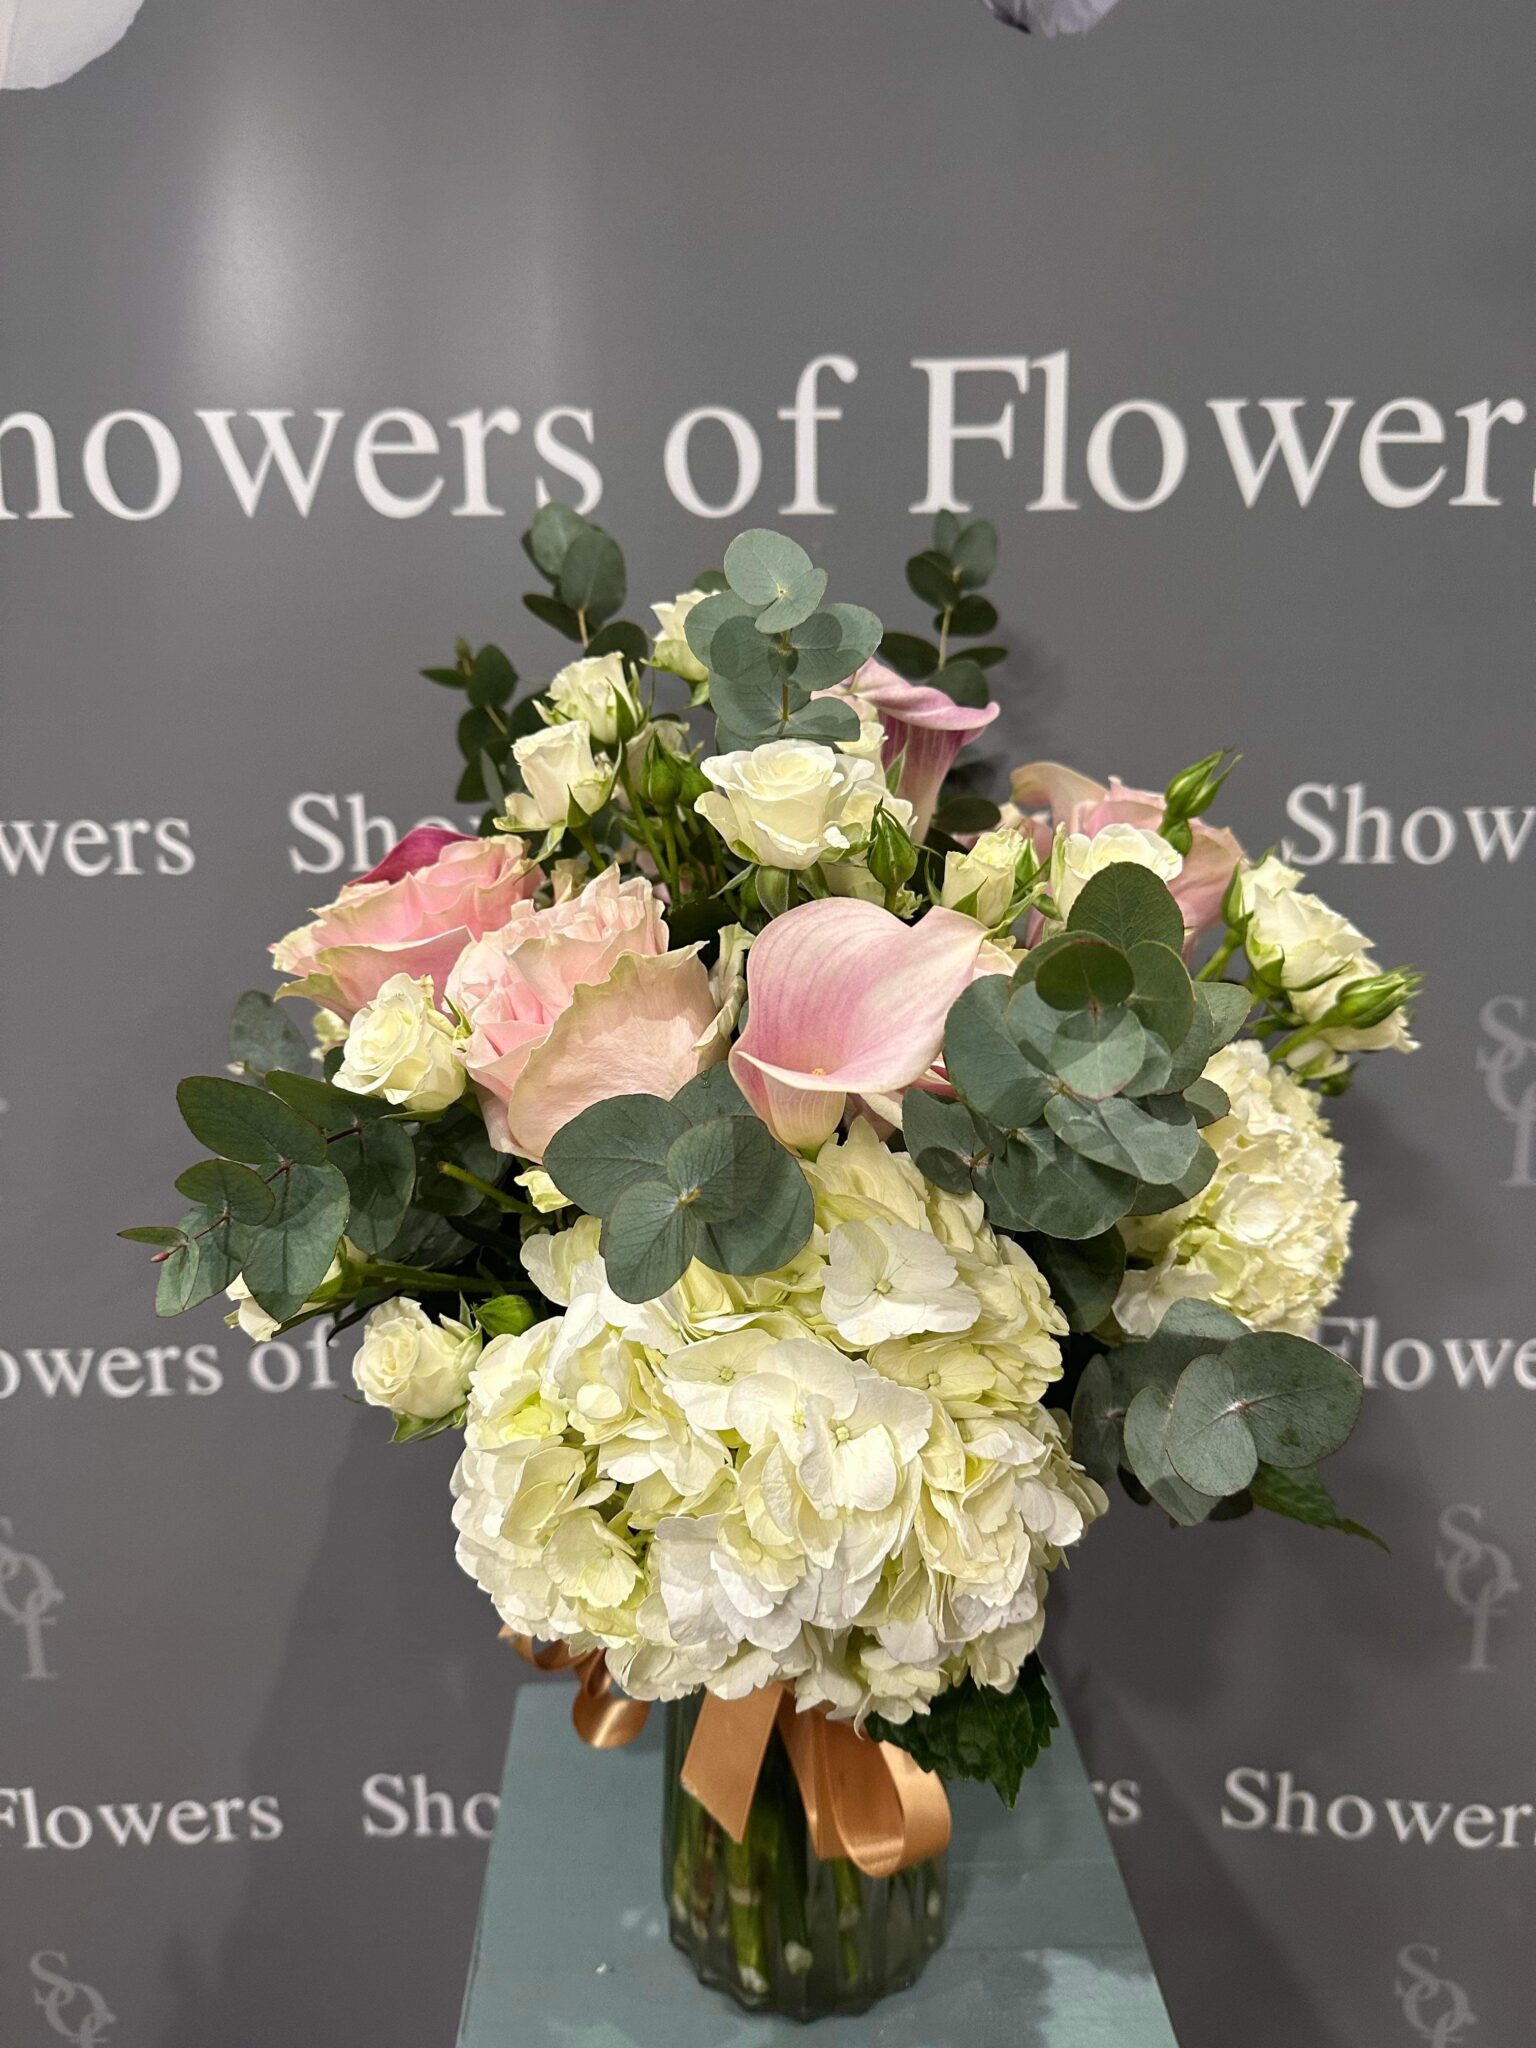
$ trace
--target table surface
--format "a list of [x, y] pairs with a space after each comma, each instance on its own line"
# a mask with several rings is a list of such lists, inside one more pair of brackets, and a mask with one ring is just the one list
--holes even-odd
[[1076, 1744], [1064, 1725], [1026, 1780], [1016, 1812], [1008, 1813], [988, 1787], [955, 1785], [949, 1938], [916, 1985], [859, 2017], [816, 2023], [811, 2033], [785, 2019], [748, 2015], [698, 1981], [668, 1939], [659, 1874], [662, 1709], [632, 1747], [599, 1753], [584, 1747], [569, 1724], [570, 1683], [545, 1682], [520, 1688], [458, 2040], [460, 2048], [781, 2048], [793, 2040], [852, 2048], [1178, 2048]]

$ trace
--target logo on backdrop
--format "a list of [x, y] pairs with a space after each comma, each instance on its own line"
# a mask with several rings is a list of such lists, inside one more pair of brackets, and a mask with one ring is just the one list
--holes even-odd
[[1491, 1624], [1520, 1588], [1508, 1552], [1479, 1533], [1485, 1511], [1477, 1506], [1459, 1505], [1446, 1508], [1439, 1519], [1439, 1533], [1447, 1547], [1437, 1550], [1435, 1561], [1449, 1598], [1469, 1619], [1471, 1640], [1466, 1672], [1488, 1672], [1495, 1669], [1489, 1658]]
[[53, 1612], [65, 1598], [48, 1566], [39, 1558], [17, 1548], [12, 1542], [13, 1530], [9, 1519], [0, 1517], [0, 1616], [9, 1621], [19, 1633], [23, 1649], [23, 1679], [42, 1680], [56, 1675], [47, 1666], [43, 1630], [53, 1625]]
[[1422, 1943], [1405, 1946], [1397, 1957], [1398, 1976], [1393, 1986], [1407, 2022], [1417, 2036], [1433, 2048], [1453, 2048], [1477, 2022], [1467, 1994], [1461, 1985], [1438, 1972], [1439, 1950]]
[[117, 2018], [99, 1992], [92, 1986], [71, 1976], [64, 1953], [44, 1950], [31, 1956], [30, 1970], [39, 1987], [34, 1990], [34, 1998], [52, 2031], [78, 2048], [101, 2048]]
[[1491, 998], [1482, 1009], [1479, 1022], [1490, 1045], [1478, 1051], [1477, 1060], [1489, 1100], [1511, 1127], [1513, 1152], [1510, 1175], [1503, 1185], [1536, 1189], [1536, 1037], [1524, 1031], [1527, 1009], [1525, 999], [1505, 994]]

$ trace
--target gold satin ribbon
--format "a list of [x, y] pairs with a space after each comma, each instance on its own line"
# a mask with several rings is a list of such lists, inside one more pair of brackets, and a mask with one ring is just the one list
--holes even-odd
[[572, 1671], [579, 1684], [571, 1715], [577, 1733], [587, 1745], [601, 1749], [626, 1746], [642, 1732], [648, 1717], [648, 1704], [617, 1693], [601, 1648], [576, 1656], [564, 1642], [552, 1642], [539, 1648], [531, 1637], [505, 1627], [500, 1632], [502, 1639], [510, 1642], [520, 1656], [543, 1671]]
[[706, 1693], [681, 1775], [683, 1786], [736, 1841], [742, 1841], [769, 1740], [776, 1727], [784, 1741], [801, 1794], [813, 1849], [821, 1860], [847, 1858], [871, 1878], [885, 1878], [942, 1853], [951, 1838], [951, 1814], [941, 1778], [921, 1768], [903, 1749], [861, 1736], [849, 1723], [831, 1721], [824, 1710], [798, 1713], [789, 1686], [772, 1685], [734, 1702]]
[[[775, 1727], [784, 1742], [801, 1795], [813, 1851], [820, 1860], [849, 1859], [870, 1878], [883, 1879], [942, 1853], [951, 1839], [952, 1820], [943, 1782], [896, 1745], [874, 1742], [847, 1723], [831, 1721], [823, 1709], [798, 1714], [790, 1686], [775, 1683], [734, 1701], [706, 1693], [680, 1776], [684, 1787], [737, 1843], [743, 1840], [763, 1763]], [[601, 1649], [576, 1656], [560, 1641], [538, 1647], [532, 1638], [504, 1627], [501, 1633], [527, 1661], [546, 1671], [572, 1670], [579, 1682], [571, 1717], [581, 1740], [596, 1748], [620, 1747], [635, 1739], [647, 1722], [648, 1705], [617, 1693]]]

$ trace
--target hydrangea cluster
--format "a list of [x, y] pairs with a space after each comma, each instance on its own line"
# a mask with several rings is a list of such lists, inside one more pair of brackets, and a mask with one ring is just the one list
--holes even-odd
[[604, 1649], [619, 1681], [639, 1698], [674, 1698], [701, 1686], [737, 1697], [774, 1678], [792, 1681], [798, 1701], [859, 1722], [872, 1711], [902, 1722], [963, 1675], [1006, 1690], [1041, 1634], [1046, 1577], [1107, 1504], [1102, 1489], [1071, 1462], [1060, 1416], [1040, 1403], [1061, 1369], [1057, 1338], [1067, 1326], [1033, 1261], [987, 1226], [978, 1197], [945, 1194], [859, 1120], [805, 1163], [816, 1206], [813, 1236], [789, 1266], [758, 1279], [720, 1275], [697, 1263], [662, 1298], [634, 1307], [609, 1289], [594, 1219], [528, 1239], [523, 1253], [533, 1280], [563, 1313], [485, 1348], [471, 1381], [464, 1456], [454, 1479], [460, 1560], [516, 1631]]
[[1345, 1198], [1341, 1151], [1314, 1096], [1282, 1067], [1271, 1065], [1258, 1042], [1244, 1038], [1216, 1053], [1206, 1073], [1230, 1097], [1231, 1111], [1204, 1132], [1216, 1155], [1216, 1171], [1205, 1189], [1190, 1202], [1159, 1214], [1126, 1219], [1120, 1227], [1133, 1257], [1114, 1308], [1128, 1335], [1148, 1336], [1174, 1301], [1191, 1297], [1214, 1301], [1254, 1327], [1308, 1335], [1339, 1290], [1356, 1206]]

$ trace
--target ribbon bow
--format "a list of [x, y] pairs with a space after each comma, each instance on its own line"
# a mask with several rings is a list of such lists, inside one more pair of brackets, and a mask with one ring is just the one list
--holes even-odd
[[[875, 1742], [846, 1723], [830, 1721], [824, 1709], [798, 1713], [791, 1687], [777, 1682], [734, 1701], [706, 1693], [680, 1777], [684, 1788], [736, 1842], [742, 1842], [770, 1740], [776, 1728], [785, 1745], [803, 1802], [813, 1851], [820, 1860], [850, 1859], [869, 1878], [885, 1878], [942, 1853], [951, 1838], [951, 1816], [942, 1780], [895, 1745]], [[601, 1649], [575, 1656], [563, 1642], [536, 1648], [533, 1639], [505, 1628], [502, 1632], [523, 1657], [545, 1671], [573, 1670], [580, 1684], [571, 1717], [582, 1740], [598, 1748], [624, 1746], [642, 1732], [649, 1711], [645, 1703], [617, 1695]]]

